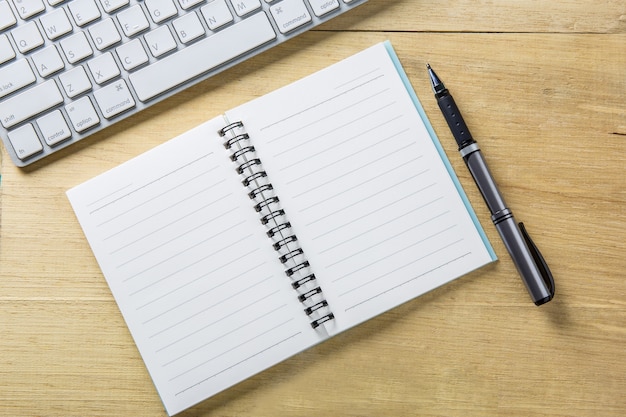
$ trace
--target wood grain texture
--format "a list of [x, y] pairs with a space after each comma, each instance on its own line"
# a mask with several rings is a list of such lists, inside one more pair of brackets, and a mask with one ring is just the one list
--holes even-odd
[[[185, 412], [182, 416], [525, 416], [626, 416], [626, 124], [626, 2], [609, 0], [443, 1], [436, 3], [411, 0], [371, 0], [354, 11], [150, 108], [33, 168], [24, 171], [13, 167], [2, 149], [0, 203], [0, 416], [165, 416], [159, 398], [64, 194], [66, 190], [226, 110], [324, 67], [382, 40], [390, 39], [498, 255], [499, 261], [366, 323], [293, 358]], [[424, 66], [429, 61], [454, 95], [513, 211], [526, 225], [553, 270], [557, 286], [556, 299], [538, 309], [531, 302], [493, 226], [483, 202], [460, 158], [431, 92]]]

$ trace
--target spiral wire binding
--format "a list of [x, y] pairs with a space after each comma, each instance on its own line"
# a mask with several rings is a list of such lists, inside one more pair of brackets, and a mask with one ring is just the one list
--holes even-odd
[[242, 184], [248, 189], [248, 197], [256, 203], [254, 208], [260, 215], [260, 221], [267, 228], [266, 234], [273, 242], [272, 246], [278, 254], [278, 258], [285, 267], [285, 273], [291, 280], [292, 288], [297, 292], [299, 301], [305, 306], [304, 311], [311, 319], [310, 325], [315, 329], [325, 322], [334, 319], [334, 314], [330, 311], [328, 303], [323, 297], [322, 289], [317, 283], [314, 274], [302, 248], [299, 246], [297, 237], [292, 230], [291, 223], [287, 220], [285, 210], [281, 207], [279, 198], [275, 193], [259, 158], [256, 157], [256, 150], [249, 142], [251, 137], [246, 133], [244, 124], [240, 121], [228, 124], [217, 132], [226, 139], [224, 143], [225, 148], [231, 152], [230, 159], [237, 164], [236, 169], [237, 173], [243, 176]]

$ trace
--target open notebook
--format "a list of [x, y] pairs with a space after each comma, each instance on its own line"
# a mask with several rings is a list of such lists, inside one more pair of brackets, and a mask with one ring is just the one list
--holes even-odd
[[170, 416], [307, 348], [494, 260], [495, 256], [456, 179], [390, 44], [381, 43], [297, 82], [234, 109], [68, 191], [68, 197]]

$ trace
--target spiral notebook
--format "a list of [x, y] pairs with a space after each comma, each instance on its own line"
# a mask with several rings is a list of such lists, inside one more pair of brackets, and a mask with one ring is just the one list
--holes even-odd
[[168, 412], [171, 416], [293, 355], [496, 259], [492, 250], [436, 138], [389, 42], [377, 45], [281, 89], [237, 107], [67, 192], [69, 199]]

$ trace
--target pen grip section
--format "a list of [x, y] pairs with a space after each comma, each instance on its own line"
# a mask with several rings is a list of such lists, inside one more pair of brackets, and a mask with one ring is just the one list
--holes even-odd
[[446, 94], [438, 98], [438, 104], [451, 131], [457, 143], [459, 150], [475, 142], [457, 106], [453, 97], [449, 94]]

